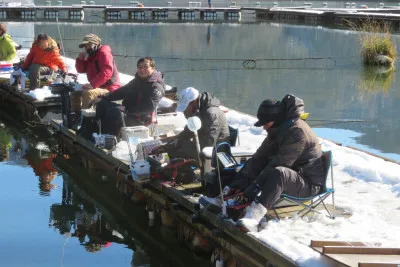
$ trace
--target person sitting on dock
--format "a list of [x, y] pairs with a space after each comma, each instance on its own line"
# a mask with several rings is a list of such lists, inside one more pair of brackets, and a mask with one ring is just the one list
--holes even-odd
[[[155, 61], [149, 57], [139, 58], [137, 65], [137, 72], [134, 79], [124, 86], [115, 91], [109, 93], [93, 100], [91, 104], [97, 104], [96, 109], [96, 117], [101, 120], [102, 132], [114, 135], [119, 138], [120, 131], [123, 125], [122, 116], [124, 113], [126, 116], [126, 126], [148, 125], [152, 123], [159, 102], [165, 94], [165, 85], [162, 73], [155, 68]], [[122, 99], [122, 106], [110, 101], [116, 101]]]
[[82, 87], [82, 91], [71, 93], [71, 111], [76, 113], [80, 112], [81, 108], [86, 109], [89, 107], [89, 103], [95, 98], [116, 90], [120, 87], [120, 82], [119, 73], [113, 57], [111, 48], [107, 45], [102, 45], [101, 40], [96, 34], [89, 34], [84, 37], [82, 42], [79, 44], [79, 48], [84, 48], [86, 52], [81, 52], [76, 59], [75, 67], [78, 73], [86, 73], [89, 83], [84, 84]]
[[[323, 186], [326, 174], [323, 165], [321, 146], [317, 137], [307, 123], [299, 117], [304, 113], [304, 101], [292, 95], [286, 95], [282, 102], [274, 99], [268, 99], [262, 102], [258, 110], [257, 116], [258, 120], [253, 126], [264, 128], [268, 133], [268, 135], [256, 152], [245, 164], [233, 181], [224, 191], [235, 194], [244, 190], [244, 196], [248, 201], [252, 201], [243, 218], [237, 221], [237, 225], [245, 230], [256, 231], [260, 221], [283, 193], [299, 197], [306, 197], [318, 194]], [[216, 206], [221, 205], [220, 198], [212, 198], [202, 197], [204, 203]]]
[[21, 67], [23, 71], [29, 70], [30, 90], [34, 90], [40, 86], [41, 75], [48, 75], [53, 76], [56, 71], [60, 70], [64, 72], [68, 72], [66, 66], [59, 52], [59, 48], [57, 42], [47, 35], [48, 34], [41, 33], [33, 43], [29, 53]]
[[18, 63], [20, 59], [17, 55], [15, 46], [9, 34], [7, 34], [7, 29], [5, 25], [1, 23], [0, 26], [0, 61], [4, 61], [14, 63]]
[[[202, 122], [202, 126], [198, 132], [200, 147], [202, 149], [207, 146], [212, 147], [217, 143], [228, 141], [230, 137], [229, 129], [226, 117], [223, 111], [219, 107], [221, 101], [210, 93], [206, 92], [201, 93], [196, 89], [192, 87], [188, 87], [179, 93], [179, 100], [177, 104], [176, 112], [183, 112], [186, 118], [194, 116], [198, 116]], [[170, 158], [183, 158], [198, 159], [196, 145], [193, 140], [194, 134], [186, 127], [177, 137], [173, 147], [169, 146], [168, 153]]]

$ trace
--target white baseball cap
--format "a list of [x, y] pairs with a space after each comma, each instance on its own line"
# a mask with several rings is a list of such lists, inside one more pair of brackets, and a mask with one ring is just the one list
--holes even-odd
[[178, 96], [179, 100], [178, 101], [176, 111], [178, 112], [184, 112], [190, 103], [191, 102], [197, 99], [199, 95], [199, 91], [196, 89], [192, 87], [188, 87], [188, 88], [183, 89], [179, 92]]

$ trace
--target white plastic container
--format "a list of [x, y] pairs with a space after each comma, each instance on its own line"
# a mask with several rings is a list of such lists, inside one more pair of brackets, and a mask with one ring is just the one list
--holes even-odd
[[131, 170], [132, 178], [136, 181], [142, 181], [150, 179], [150, 165], [148, 161], [144, 160], [137, 160], [132, 166]]
[[160, 134], [166, 134], [169, 132], [174, 132], [176, 129], [185, 127], [187, 123], [187, 119], [184, 117], [183, 113], [177, 112], [179, 113], [172, 113], [158, 114], [157, 116], [157, 120], [156, 131]]
[[121, 132], [122, 140], [127, 141], [132, 137], [140, 139], [148, 139], [149, 137], [149, 128], [144, 126], [136, 126], [132, 127], [123, 127], [121, 128]]

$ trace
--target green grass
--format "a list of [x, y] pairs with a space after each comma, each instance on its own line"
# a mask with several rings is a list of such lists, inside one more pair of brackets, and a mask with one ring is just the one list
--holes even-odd
[[394, 61], [385, 65], [392, 65], [397, 56], [396, 47], [394, 42], [391, 37], [390, 28], [387, 24], [383, 24], [375, 21], [368, 21], [361, 24], [361, 26], [356, 26], [353, 24], [352, 28], [359, 32], [359, 39], [361, 47], [361, 53], [364, 65], [379, 65], [375, 60], [377, 55], [382, 55], [387, 56]]

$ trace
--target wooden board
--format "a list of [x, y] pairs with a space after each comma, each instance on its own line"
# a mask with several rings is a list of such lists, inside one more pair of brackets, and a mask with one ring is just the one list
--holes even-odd
[[381, 245], [378, 243], [356, 242], [335, 241], [311, 241], [311, 247], [315, 250], [337, 262], [339, 264], [343, 264], [346, 266], [356, 267], [361, 266], [367, 267], [384, 266], [396, 266], [400, 265], [400, 248], [394, 248], [374, 247], [374, 245]]

